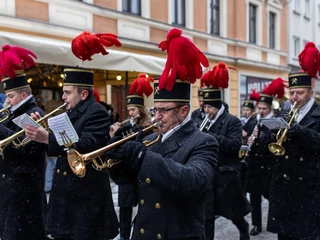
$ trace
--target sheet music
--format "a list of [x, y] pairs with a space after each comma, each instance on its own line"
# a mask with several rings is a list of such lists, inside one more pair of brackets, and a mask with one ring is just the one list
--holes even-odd
[[29, 116], [29, 115], [25, 113], [13, 119], [12, 121], [21, 128], [24, 129], [28, 124], [28, 126], [39, 127], [40, 125]]
[[51, 130], [54, 134], [57, 141], [60, 146], [63, 146], [64, 144], [61, 134], [61, 133], [65, 132], [68, 138], [73, 143], [78, 142], [79, 138], [67, 114], [65, 113], [63, 113], [56, 116], [52, 117], [48, 119], [48, 124]]
[[264, 125], [270, 129], [283, 129], [290, 128], [290, 127], [286, 121], [281, 117], [276, 117], [278, 118], [261, 118], [260, 121]]

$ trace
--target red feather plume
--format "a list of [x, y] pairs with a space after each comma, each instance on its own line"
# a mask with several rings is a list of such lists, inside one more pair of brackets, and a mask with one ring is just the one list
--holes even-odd
[[320, 53], [319, 51], [313, 42], [307, 42], [304, 49], [298, 56], [299, 60], [299, 63], [303, 70], [308, 73], [309, 76], [313, 78], [318, 78], [317, 75], [317, 74], [320, 69]]
[[16, 72], [17, 70], [28, 69], [28, 68], [36, 66], [36, 64], [33, 58], [37, 59], [37, 56], [31, 51], [27, 49], [16, 46], [4, 45], [1, 52], [0, 53], [0, 73], [5, 76], [9, 77], [10, 79], [14, 79], [16, 76]]
[[71, 45], [72, 51], [75, 56], [83, 61], [88, 60], [88, 61], [92, 60], [92, 56], [95, 54], [99, 54], [106, 55], [110, 53], [106, 51], [105, 47], [109, 47], [114, 46], [119, 47], [122, 45], [117, 36], [113, 34], [107, 33], [100, 33], [94, 34], [88, 31], [85, 31], [72, 40], [72, 44]]
[[219, 64], [214, 67], [211, 74], [212, 74], [213, 84], [212, 86], [215, 88], [228, 88], [229, 76], [228, 68], [229, 69], [236, 70], [234, 67], [228, 66], [223, 62], [220, 62]]
[[274, 80], [271, 83], [263, 89], [262, 93], [279, 98], [283, 98], [285, 91], [285, 87], [288, 87], [285, 84], [283, 79], [282, 78], [278, 78]]
[[260, 95], [256, 90], [255, 88], [249, 96], [249, 100], [250, 100], [258, 102], [260, 97]]
[[208, 68], [209, 64], [208, 60], [206, 57], [195, 45], [191, 40], [181, 35], [183, 31], [177, 28], [172, 28], [168, 33], [165, 40], [161, 42], [158, 46], [163, 51], [167, 50], [167, 59], [165, 67], [159, 80], [159, 88], [160, 90], [164, 88], [169, 91], [171, 91], [174, 85], [177, 78], [183, 81], [187, 80], [193, 84], [198, 79], [202, 78], [202, 69], [201, 65]]
[[130, 87], [129, 91], [130, 95], [137, 95], [141, 96], [146, 95], [148, 98], [153, 92], [153, 87], [149, 84], [155, 80], [151, 77], [147, 77], [147, 74], [143, 73], [138, 74], [138, 78], [134, 80]]
[[94, 88], [94, 96], [96, 100], [96, 102], [100, 103], [100, 97], [98, 92], [97, 89]]
[[200, 81], [201, 87], [210, 87], [212, 83], [211, 75], [211, 71], [209, 71], [204, 74], [203, 75]]

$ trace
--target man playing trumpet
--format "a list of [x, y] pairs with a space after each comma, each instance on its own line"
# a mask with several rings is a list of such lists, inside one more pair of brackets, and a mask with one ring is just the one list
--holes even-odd
[[[289, 118], [293, 117], [293, 122], [284, 138], [283, 147], [285, 151], [284, 155], [276, 156], [276, 163], [274, 167], [270, 191], [269, 204], [268, 226], [267, 230], [278, 234], [278, 240], [285, 240], [316, 239], [320, 238], [320, 194], [320, 167], [319, 162], [320, 146], [320, 108], [313, 98], [312, 82], [311, 73], [303, 72], [289, 74], [289, 91], [290, 101], [292, 105], [296, 102], [295, 106], [299, 111], [297, 116], [289, 116]], [[270, 130], [270, 137], [269, 141], [275, 142], [274, 133]], [[288, 112], [282, 112], [280, 116], [284, 114]]]
[[[130, 94], [127, 98], [127, 102], [126, 102], [129, 118], [121, 123], [116, 123], [111, 126], [109, 134], [112, 138], [116, 130], [122, 126], [132, 133], [143, 129], [148, 126], [153, 125], [147, 111], [146, 107], [144, 105], [144, 94], [147, 98], [153, 93], [153, 89], [150, 84], [150, 83], [154, 81], [153, 78], [147, 76], [147, 74], [140, 73], [137, 79], [134, 80], [129, 90]], [[137, 190], [138, 192], [138, 186], [137, 182], [130, 182], [126, 184], [120, 184], [118, 194], [119, 215], [120, 225], [120, 240], [129, 240], [131, 231], [132, 219], [132, 208], [137, 205], [138, 201]]]
[[[44, 189], [45, 144], [34, 142], [29, 142], [28, 144], [15, 148], [12, 143], [6, 146], [2, 153], [3, 155], [0, 160], [0, 238], [4, 240], [22, 240], [26, 239], [43, 240], [45, 236], [44, 229], [44, 219], [46, 204]], [[7, 119], [0, 124], [0, 140], [8, 139], [17, 132], [22, 131], [20, 127], [13, 123], [13, 119], [25, 113], [29, 115], [33, 112], [37, 111], [42, 117], [45, 113], [36, 105], [30, 85], [28, 84], [26, 74], [16, 74], [14, 69], [6, 69], [3, 64], [0, 71], [8, 77], [2, 78], [2, 84], [6, 97], [5, 103], [11, 105], [10, 114]], [[17, 59], [20, 59], [22, 64], [25, 60], [32, 61], [31, 67], [37, 65], [29, 55], [36, 56], [28, 50], [18, 47], [11, 47], [6, 44], [6, 49], [2, 49], [0, 62], [5, 61], [7, 66], [13, 66]], [[25, 138], [24, 134], [19, 139]], [[18, 48], [20, 50], [15, 53]]]

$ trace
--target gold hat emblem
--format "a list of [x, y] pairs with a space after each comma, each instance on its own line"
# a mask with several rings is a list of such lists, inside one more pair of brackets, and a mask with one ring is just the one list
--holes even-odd
[[159, 90], [160, 90], [158, 86], [154, 89], [154, 91], [155, 89], [154, 94], [157, 95], [159, 94]]
[[67, 73], [66, 73], [62, 74], [63, 81], [64, 80], [65, 80], [67, 76]]
[[209, 97], [209, 93], [205, 93], [204, 95], [204, 99], [205, 98]]
[[297, 84], [298, 83], [298, 79], [297, 78], [293, 78], [292, 80], [292, 84]]
[[129, 99], [128, 97], [127, 103], [130, 103], [131, 101], [130, 97]]
[[6, 83], [3, 83], [3, 87], [5, 91], [6, 88]]
[[260, 101], [261, 99], [261, 101], [265, 101], [265, 97], [261, 97]]

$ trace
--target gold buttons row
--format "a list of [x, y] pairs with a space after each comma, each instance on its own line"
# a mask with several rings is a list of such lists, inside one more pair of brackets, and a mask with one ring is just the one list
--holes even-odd
[[[139, 232], [142, 234], [146, 233], [145, 232], [145, 231], [142, 227]], [[158, 239], [162, 239], [162, 235], [161, 234], [157, 234], [157, 237]]]
[[[160, 209], [161, 208], [161, 204], [160, 203], [156, 203], [155, 206], [156, 209]], [[140, 199], [140, 203], [142, 206], [145, 202], [144, 199]]]
[[150, 178], [146, 178], [145, 181], [148, 185], [149, 184], [151, 183], [151, 179]]
[[[57, 169], [56, 172], [58, 174], [61, 172], [60, 169]], [[63, 175], [66, 176], [67, 174], [66, 170], [65, 172], [64, 170]]]

